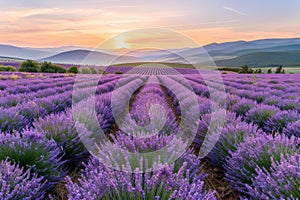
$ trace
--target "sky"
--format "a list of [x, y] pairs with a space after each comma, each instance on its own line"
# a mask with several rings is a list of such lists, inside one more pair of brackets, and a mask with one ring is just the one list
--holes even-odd
[[[0, 0], [0, 9], [2, 17], [0, 19], [0, 43], [28, 47], [39, 47], [76, 46], [95, 47], [110, 38], [135, 29], [154, 28], [169, 29], [184, 35], [200, 45], [204, 45], [215, 42], [219, 43], [229, 41], [262, 39], [263, 38], [287, 38], [300, 37], [300, 1], [296, 0], [212, 0], [153, 0], [149, 1], [133, 0], [55, 0], [48, 1], [27, 0]], [[120, 39], [109, 47], [114, 48], [130, 48], [139, 42], [145, 41], [145, 38], [139, 40], [135, 34], [130, 38]], [[166, 48], [176, 44], [176, 37], [174, 38], [163, 35], [160, 39]], [[146, 34], [149, 42], [156, 39], [151, 39], [152, 33]]]

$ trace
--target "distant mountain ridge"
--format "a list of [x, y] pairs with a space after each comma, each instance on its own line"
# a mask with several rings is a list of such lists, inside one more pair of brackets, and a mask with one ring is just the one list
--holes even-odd
[[71, 51], [64, 52], [45, 58], [38, 60], [41, 61], [45, 61], [58, 63], [67, 64], [76, 64], [95, 65], [108, 65], [112, 63], [137, 62], [137, 58], [128, 56], [120, 56], [106, 53], [102, 52], [86, 50], [73, 50]]
[[251, 53], [234, 58], [230, 59], [216, 61], [216, 65], [221, 66], [235, 66], [240, 67], [238, 66], [246, 65], [254, 67], [276, 66], [278, 65], [295, 66], [300, 66], [300, 51], [289, 51], [285, 52], [261, 52]]
[[127, 50], [125, 49], [93, 49], [88, 47], [66, 46], [51, 48], [41, 48], [19, 47], [0, 44], [0, 57], [27, 59], [31, 59], [41, 61], [49, 61], [57, 63], [80, 64], [87, 62], [84, 64], [95, 65], [105, 65], [114, 61], [113, 64], [120, 63], [149, 62], [182, 63], [192, 62], [190, 63], [204, 64], [211, 63], [212, 59], [218, 66], [231, 66], [238, 67], [247, 64], [257, 66], [263, 66], [271, 64], [294, 65], [300, 65], [299, 56], [300, 58], [300, 38], [285, 38], [281, 39], [265, 39], [249, 41], [236, 41], [221, 43], [213, 43], [203, 46], [203, 47], [175, 49], [140, 51], [131, 51], [126, 54]]
[[33, 59], [33, 60], [48, 56], [53, 55], [53, 53], [39, 50], [25, 49], [27, 48], [18, 47], [10, 45], [0, 44], [0, 56], [3, 57], [13, 57], [24, 59]]

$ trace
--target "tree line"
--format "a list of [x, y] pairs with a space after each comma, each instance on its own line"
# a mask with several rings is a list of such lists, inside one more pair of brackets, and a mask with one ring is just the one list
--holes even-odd
[[[18, 70], [20, 72], [31, 72], [52, 73], [68, 73], [79, 74], [77, 73], [86, 74], [108, 74], [105, 70], [101, 69], [96, 69], [92, 67], [82, 67], [79, 71], [78, 67], [73, 65], [66, 69], [66, 68], [60, 65], [49, 62], [44, 61], [46, 62], [39, 63], [35, 61], [31, 60], [27, 60], [23, 62], [22, 62]], [[0, 65], [0, 71], [12, 72], [16, 72], [17, 70], [15, 67], [11, 66], [4, 66]], [[122, 74], [122, 72], [120, 71], [116, 71], [115, 74]]]
[[[223, 71], [230, 71], [242, 74], [262, 74], [263, 72], [261, 68], [255, 69], [252, 68], [247, 65], [239, 67], [228, 67], [218, 68], [218, 70]], [[285, 72], [285, 71], [282, 65], [279, 65], [275, 70], [275, 74], [284, 74]], [[272, 68], [271, 68], [267, 70], [268, 75], [269, 74], [272, 74]]]

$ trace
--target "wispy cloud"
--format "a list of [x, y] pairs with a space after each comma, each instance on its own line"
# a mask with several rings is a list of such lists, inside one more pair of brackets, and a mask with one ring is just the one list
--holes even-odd
[[249, 15], [245, 13], [236, 9], [230, 7], [224, 6], [223, 8], [226, 10], [233, 12], [240, 15], [246, 16]]
[[219, 21], [215, 21], [199, 23], [189, 24], [177, 24], [162, 26], [156, 27], [159, 28], [171, 28], [187, 30], [187, 29], [204, 28], [212, 26], [216, 27], [223, 26], [226, 24], [230, 24], [238, 21], [236, 20], [223, 20]]

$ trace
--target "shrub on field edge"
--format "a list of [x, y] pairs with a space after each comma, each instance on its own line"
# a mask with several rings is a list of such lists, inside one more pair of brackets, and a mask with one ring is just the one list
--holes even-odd
[[40, 67], [40, 72], [47, 73], [66, 73], [67, 71], [64, 67], [54, 64], [53, 64], [50, 62], [43, 62]]
[[123, 74], [123, 72], [119, 71], [115, 71], [115, 74]]
[[78, 67], [74, 66], [71, 66], [67, 71], [68, 73], [72, 73], [75, 74], [79, 73]]
[[102, 69], [98, 69], [98, 73], [100, 74], [104, 74], [104, 75], [108, 74], [108, 72]]
[[20, 72], [38, 72], [40, 71], [40, 67], [38, 63], [32, 60], [27, 60], [23, 62], [22, 62], [19, 69]]
[[81, 73], [84, 74], [91, 74], [92, 73], [90, 68], [86, 67], [82, 67], [84, 68], [81, 68]]
[[11, 66], [6, 66], [0, 65], [0, 71], [11, 72], [16, 72], [17, 71], [15, 67]]
[[95, 68], [91, 67], [90, 68], [91, 74], [97, 74], [97, 70]]

